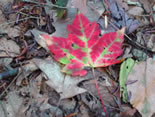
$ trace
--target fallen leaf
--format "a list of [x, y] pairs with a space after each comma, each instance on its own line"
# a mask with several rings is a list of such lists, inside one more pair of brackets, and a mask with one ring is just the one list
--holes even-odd
[[[10, 117], [17, 117], [16, 114], [17, 114], [19, 109], [20, 109], [21, 105], [23, 105], [23, 103], [24, 99], [20, 97], [17, 93], [17, 91], [13, 91], [15, 90], [12, 91], [7, 94], [6, 101], [1, 101], [0, 108], [0, 116], [3, 117], [7, 117], [5, 116]], [[5, 112], [4, 110], [5, 108]]]
[[131, 92], [131, 97], [130, 102], [134, 108], [135, 107], [140, 112], [143, 117], [151, 117], [151, 116], [155, 111], [155, 100], [154, 102], [155, 96], [154, 90], [155, 88], [155, 74], [154, 76], [155, 70], [155, 61], [151, 59], [153, 58], [148, 58], [146, 62], [140, 62], [135, 64], [130, 74], [129, 75], [128, 80], [136, 80], [138, 81], [132, 84], [128, 85], [127, 86], [127, 91], [130, 92]]
[[60, 72], [60, 67], [50, 58], [49, 58], [45, 60], [39, 59], [33, 59], [33, 60], [38, 67], [42, 70], [49, 79], [46, 83], [51, 87], [53, 88], [60, 94], [61, 98], [61, 99], [73, 97], [73, 96], [86, 92], [86, 90], [77, 86], [77, 84], [83, 80], [84, 79], [78, 78], [73, 78], [69, 76], [67, 76]]
[[130, 9], [129, 8], [128, 12], [130, 15], [141, 16], [143, 14], [144, 10], [140, 7], [134, 7]]
[[0, 50], [1, 50], [0, 54], [1, 52], [0, 56], [8, 56], [15, 57], [20, 54], [20, 49], [18, 45], [13, 41], [12, 40], [8, 40], [5, 38], [1, 38], [0, 41]]
[[20, 27], [16, 26], [12, 27], [8, 26], [6, 29], [6, 34], [7, 32], [8, 36], [13, 38], [14, 37], [18, 37], [20, 34], [20, 29], [21, 31]]
[[[6, 34], [10, 37], [12, 37], [10, 38], [16, 37], [20, 35], [20, 30], [21, 30], [19, 26], [15, 26], [11, 27], [11, 23], [10, 25], [7, 21], [7, 18], [6, 20], [1, 10], [0, 11], [0, 34]], [[10, 19], [13, 20], [15, 19]]]
[[61, 37], [57, 37], [46, 35], [42, 35], [42, 36], [46, 41], [50, 51], [54, 54], [54, 58], [61, 63], [66, 65], [63, 69], [62, 71], [68, 74], [72, 74], [74, 76], [83, 76], [88, 72], [83, 68], [86, 67], [104, 67], [121, 62], [115, 58], [121, 55], [123, 51], [121, 47], [121, 45], [124, 39], [123, 38], [125, 29], [123, 28], [117, 32], [113, 32], [105, 34], [101, 37], [99, 37], [100, 32], [99, 25], [94, 21], [95, 22], [90, 22], [83, 14], [79, 13], [80, 14], [77, 14], [72, 24], [67, 26], [68, 34], [68, 38]]
[[121, 64], [120, 72], [119, 77], [120, 86], [120, 90], [122, 94], [123, 100], [124, 102], [128, 102], [128, 96], [127, 89], [126, 85], [128, 80], [128, 76], [132, 69], [135, 63], [135, 61], [133, 59], [129, 58]]
[[[11, 27], [10, 25], [6, 24], [2, 25], [0, 27], [0, 33], [3, 34], [7, 34], [9, 37], [14, 38], [19, 36], [20, 34], [20, 28], [17, 26]], [[5, 29], [5, 30], [4, 31], [4, 29]]]
[[[33, 72], [39, 69], [38, 68], [34, 63], [34, 62], [31, 61], [33, 60], [29, 60], [28, 62], [27, 60], [27, 64], [23, 65], [22, 70], [22, 74], [19, 75], [17, 80], [16, 81], [16, 85], [19, 86], [21, 85], [23, 79], [27, 77]], [[24, 76], [24, 77], [23, 78], [23, 76]]]

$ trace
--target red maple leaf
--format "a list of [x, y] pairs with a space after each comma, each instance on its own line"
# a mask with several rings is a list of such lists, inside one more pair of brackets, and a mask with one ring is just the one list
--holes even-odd
[[88, 72], [83, 68], [88, 66], [93, 67], [103, 67], [118, 63], [121, 62], [116, 58], [122, 54], [122, 45], [124, 33], [124, 29], [120, 30], [116, 32], [112, 32], [105, 34], [101, 37], [99, 36], [100, 32], [100, 30], [99, 25], [95, 22], [97, 21], [91, 22], [82, 14], [80, 13], [78, 14], [77, 14], [72, 24], [67, 26], [68, 34], [68, 38], [61, 37], [57, 37], [46, 35], [42, 35], [42, 36], [46, 41], [48, 45], [49, 50], [53, 53], [55, 60], [61, 62], [59, 63], [65, 64], [65, 66], [62, 71], [72, 75], [75, 76], [80, 75], [78, 76], [83, 76]]

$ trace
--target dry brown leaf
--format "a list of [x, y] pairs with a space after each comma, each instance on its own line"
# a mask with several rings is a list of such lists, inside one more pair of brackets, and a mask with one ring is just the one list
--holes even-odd
[[88, 13], [87, 12], [87, 5], [86, 4], [87, 0], [72, 0], [72, 2], [73, 6], [79, 9], [81, 13], [82, 12], [84, 14]]
[[10, 56], [14, 57], [20, 54], [20, 49], [18, 45], [13, 41], [12, 40], [8, 40], [5, 38], [1, 38], [0, 41], [0, 48], [1, 52], [0, 56]]
[[147, 62], [141, 62], [134, 65], [133, 69], [128, 78], [128, 80], [136, 80], [138, 81], [132, 84], [127, 86], [127, 90], [131, 92], [131, 97], [130, 102], [133, 106], [134, 107], [140, 112], [143, 117], [151, 117], [151, 116], [155, 111], [155, 100], [154, 102], [155, 96], [155, 92], [154, 94], [155, 86], [155, 74], [154, 76], [155, 70], [155, 61], [151, 58], [147, 59]]

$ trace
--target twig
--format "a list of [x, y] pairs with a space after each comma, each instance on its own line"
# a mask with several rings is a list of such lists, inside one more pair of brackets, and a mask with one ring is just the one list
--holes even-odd
[[[29, 16], [30, 17], [26, 17], [18, 20], [19, 21], [23, 21], [29, 19], [39, 19], [39, 17]], [[17, 21], [9, 21], [11, 22], [6, 22], [2, 24], [0, 24], [0, 27], [2, 27], [2, 26], [15, 23]]]

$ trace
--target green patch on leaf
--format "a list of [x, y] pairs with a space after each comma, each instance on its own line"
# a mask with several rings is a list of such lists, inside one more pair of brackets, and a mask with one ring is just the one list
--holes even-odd
[[61, 57], [59, 61], [63, 64], [69, 64], [70, 62], [70, 60], [66, 57], [62, 58]]
[[68, 55], [69, 59], [74, 59], [75, 57], [71, 54]]
[[84, 36], [83, 35], [80, 39], [84, 42], [87, 42], [89, 40]]
[[114, 41], [118, 42], [122, 41], [118, 38]]
[[73, 49], [78, 49], [80, 47], [76, 44], [74, 44], [72, 45]]
[[105, 48], [101, 54], [101, 58], [102, 57], [106, 54], [108, 53], [108, 48]]
[[82, 61], [83, 61], [84, 64], [87, 64], [88, 62], [88, 58], [87, 57], [83, 57]]
[[82, 48], [83, 53], [84, 52], [88, 52], [88, 48]]
[[68, 53], [68, 50], [67, 49], [63, 49], [64, 52], [67, 53]]

